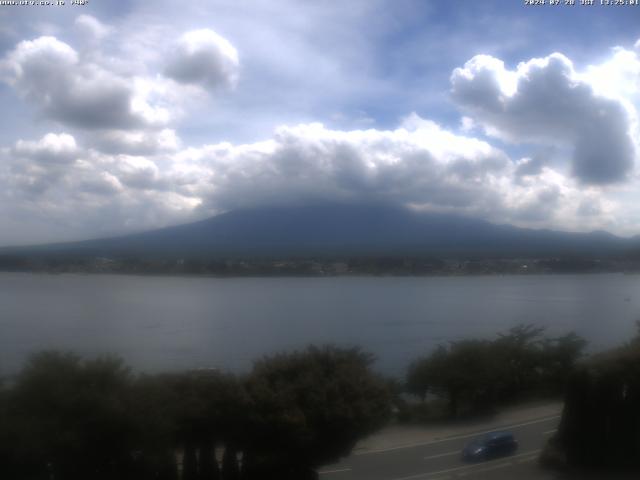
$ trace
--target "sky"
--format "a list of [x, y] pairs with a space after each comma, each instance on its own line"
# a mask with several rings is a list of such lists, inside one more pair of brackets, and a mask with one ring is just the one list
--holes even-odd
[[290, 0], [216, 0], [204, 2], [88, 0], [81, 5], [53, 0], [49, 6], [0, 1], [0, 245], [43, 243], [117, 235], [198, 220], [239, 208], [336, 202], [400, 205], [419, 210], [460, 214], [501, 224], [572, 231], [606, 230], [622, 236], [640, 235], [640, 5], [564, 5], [525, 5], [525, 0], [462, 1], [428, 0]]

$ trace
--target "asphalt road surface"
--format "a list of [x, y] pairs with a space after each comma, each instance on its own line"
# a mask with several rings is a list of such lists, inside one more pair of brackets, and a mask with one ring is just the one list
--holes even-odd
[[[540, 468], [537, 461], [540, 452], [547, 440], [556, 430], [559, 420], [559, 415], [555, 415], [520, 422], [513, 425], [496, 427], [470, 434], [459, 435], [409, 446], [393, 447], [354, 454], [338, 463], [319, 470], [320, 480], [450, 480], [462, 478], [466, 479], [519, 480], [549, 480], [559, 478], [552, 473]], [[468, 442], [482, 434], [494, 430], [510, 430], [519, 442], [519, 449], [514, 455], [480, 463], [467, 464], [461, 460], [461, 451]]]

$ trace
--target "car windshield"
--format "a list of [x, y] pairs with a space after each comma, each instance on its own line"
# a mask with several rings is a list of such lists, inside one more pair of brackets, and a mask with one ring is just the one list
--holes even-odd
[[478, 439], [473, 441], [469, 444], [469, 447], [472, 449], [480, 448], [486, 446], [486, 441], [482, 439]]

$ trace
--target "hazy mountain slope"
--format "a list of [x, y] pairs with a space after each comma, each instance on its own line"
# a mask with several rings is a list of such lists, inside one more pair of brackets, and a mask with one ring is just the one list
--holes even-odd
[[496, 225], [483, 221], [457, 216], [413, 212], [405, 209], [385, 206], [322, 205], [298, 207], [272, 207], [230, 212], [202, 221], [138, 234], [106, 239], [0, 250], [25, 253], [98, 255], [105, 256], [130, 255], [152, 255], [173, 256], [196, 255], [216, 256], [231, 255], [263, 256], [366, 254], [392, 255], [397, 254], [440, 254], [463, 253], [489, 255], [548, 254], [555, 253], [604, 254], [620, 252], [637, 244], [635, 240], [623, 239], [605, 232], [581, 233], [567, 233], [545, 230], [522, 229], [507, 225]]

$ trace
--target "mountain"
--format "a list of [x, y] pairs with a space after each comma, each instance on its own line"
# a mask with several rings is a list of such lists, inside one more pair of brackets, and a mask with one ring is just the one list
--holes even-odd
[[602, 255], [621, 253], [638, 245], [638, 239], [624, 239], [605, 232], [575, 233], [517, 228], [509, 225], [499, 225], [462, 216], [416, 212], [398, 207], [362, 205], [317, 205], [292, 207], [268, 207], [233, 211], [201, 221], [132, 235], [103, 239], [28, 247], [0, 249], [0, 254], [69, 255], [116, 257], [120, 256], [207, 257], [240, 256], [255, 257], [265, 256], [400, 255], [449, 255], [458, 254], [502, 256], [567, 254]]

